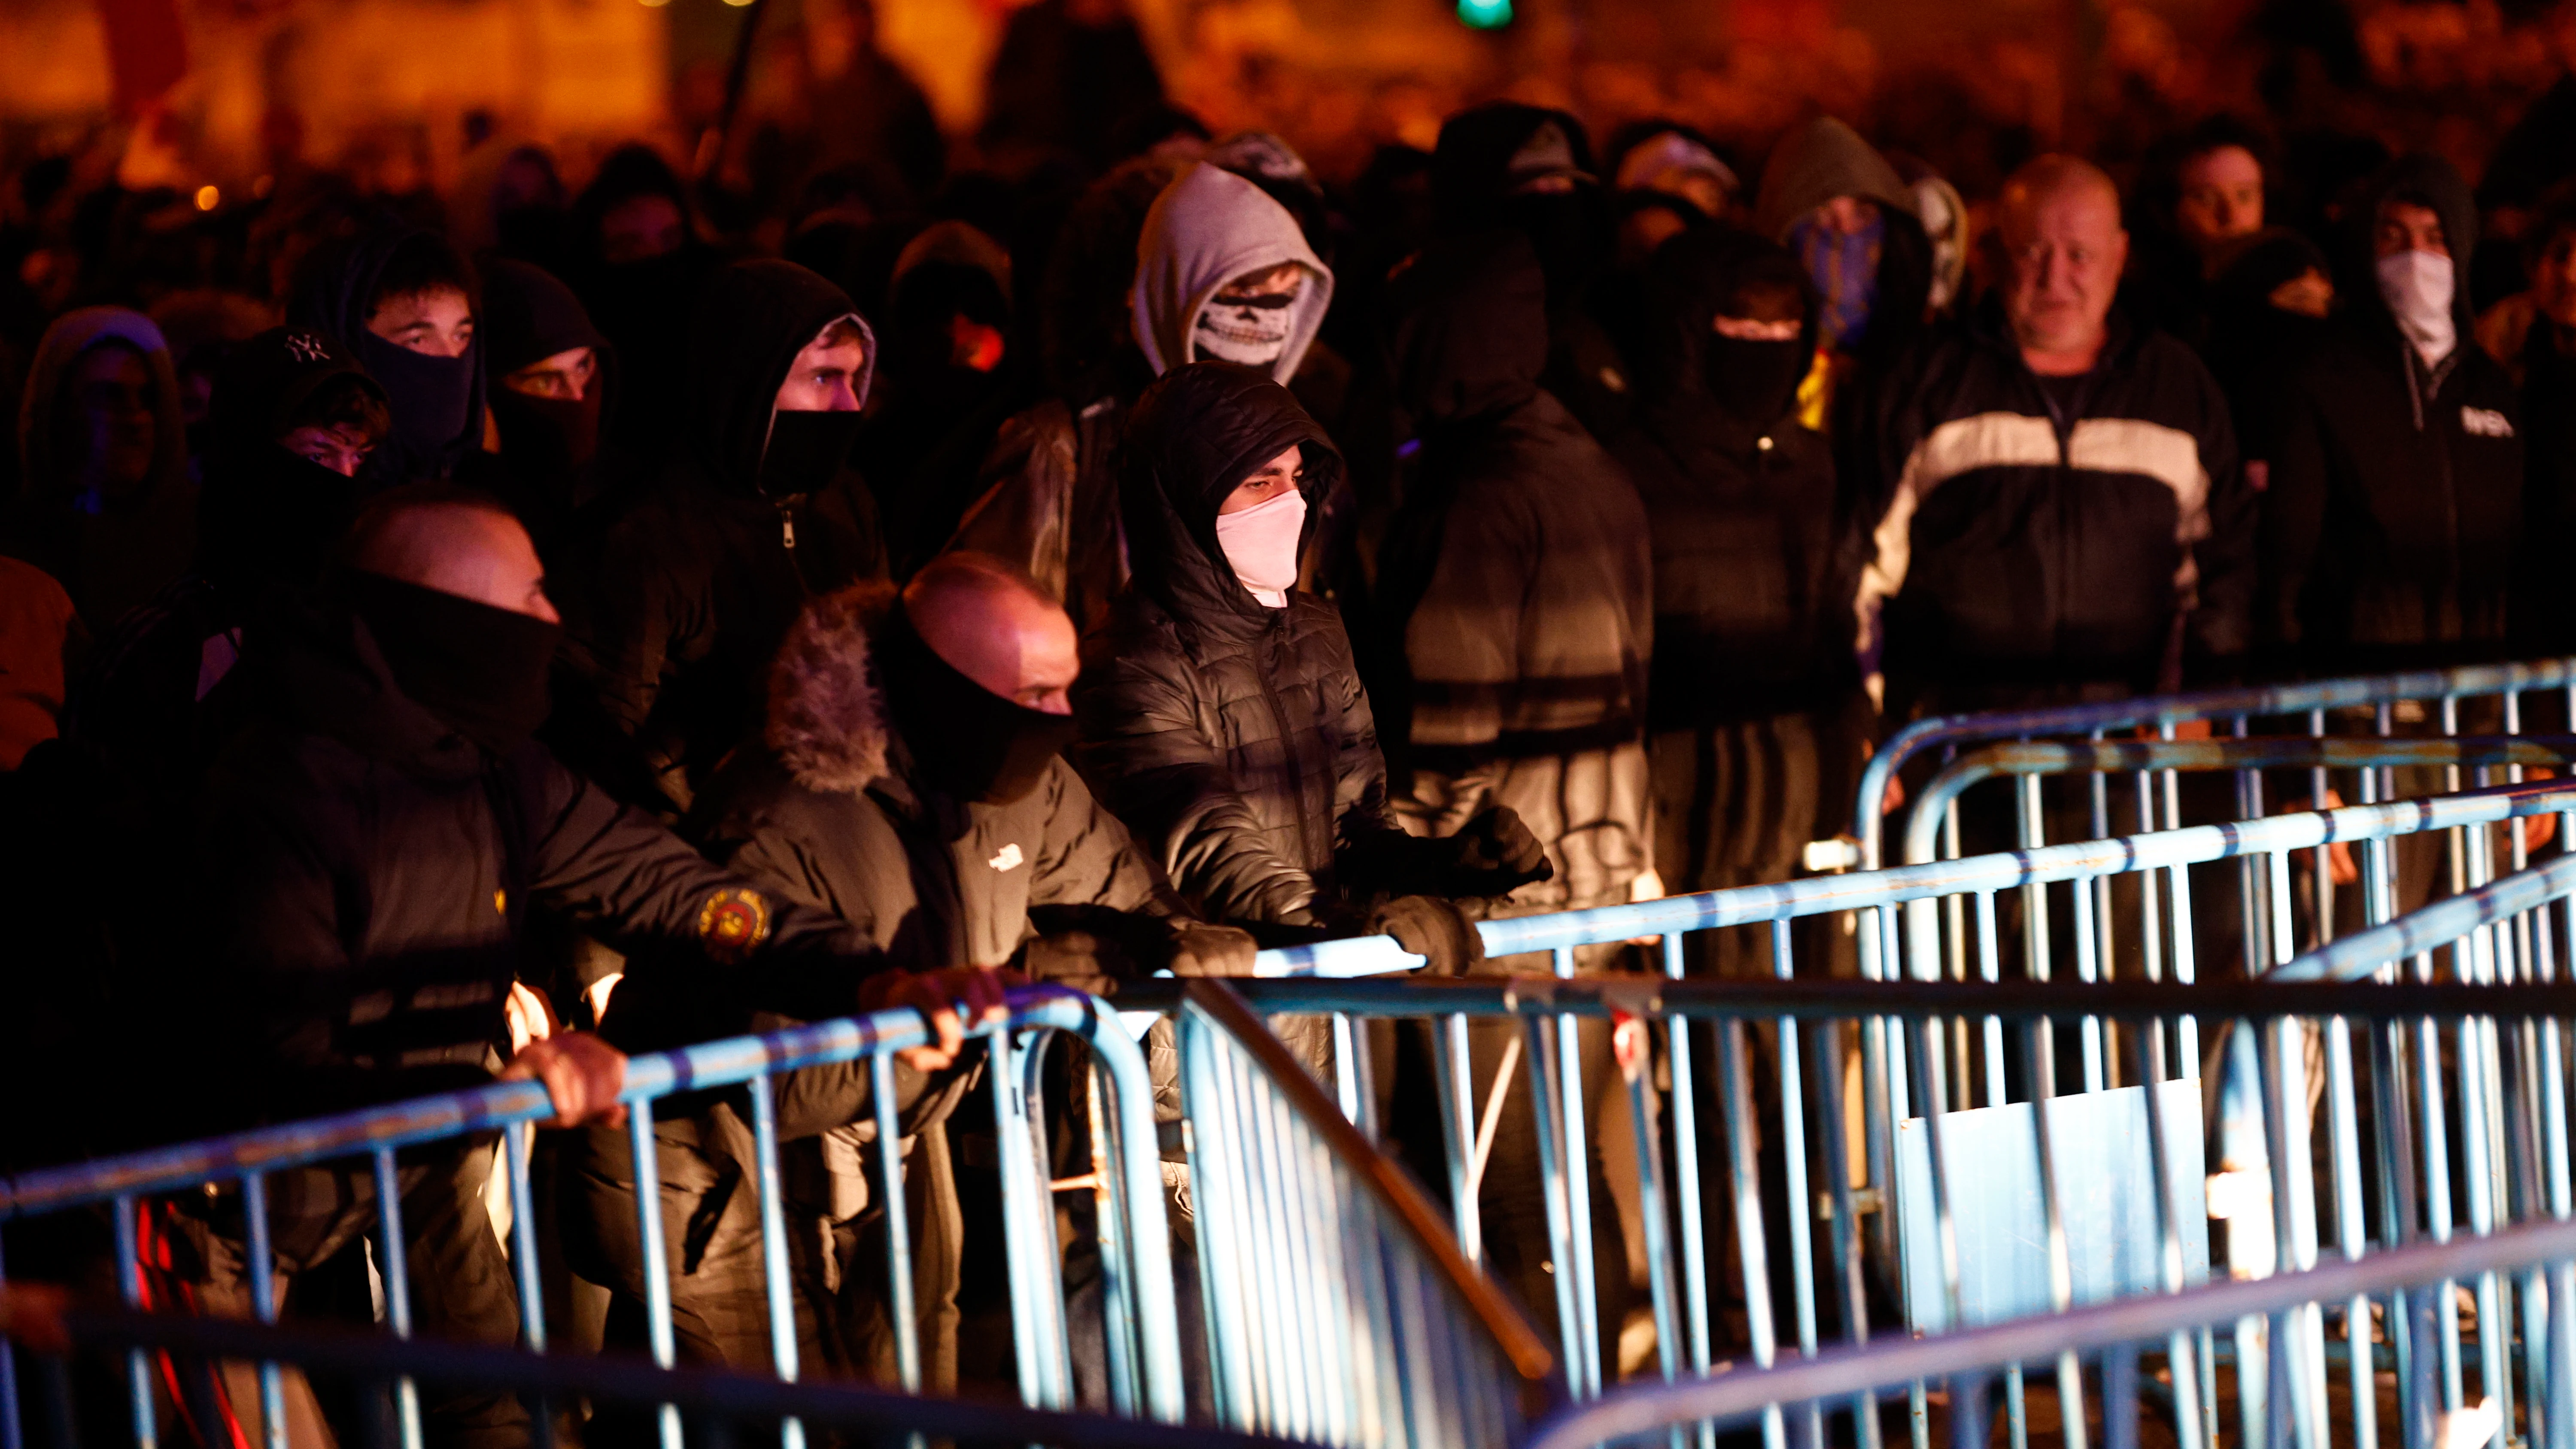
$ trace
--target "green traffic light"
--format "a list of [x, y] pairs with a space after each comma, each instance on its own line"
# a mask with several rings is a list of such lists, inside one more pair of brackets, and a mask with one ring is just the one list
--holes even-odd
[[1457, 0], [1457, 16], [1463, 24], [1476, 29], [1496, 29], [1508, 24], [1513, 18], [1512, 0]]

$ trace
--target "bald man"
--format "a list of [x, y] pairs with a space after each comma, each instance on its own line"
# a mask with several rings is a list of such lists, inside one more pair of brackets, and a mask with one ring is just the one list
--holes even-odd
[[[206, 786], [193, 891], [204, 951], [181, 964], [169, 996], [200, 1049], [176, 1108], [208, 1112], [197, 1128], [301, 1118], [519, 1075], [544, 1079], [566, 1125], [617, 1122], [624, 1059], [598, 1039], [580, 1034], [514, 1046], [509, 1008], [530, 913], [567, 916], [658, 971], [738, 1008], [826, 1018], [896, 1004], [936, 1003], [940, 1041], [913, 1059], [933, 1070], [952, 1062], [961, 1030], [952, 999], [979, 1013], [999, 1008], [1001, 985], [993, 972], [910, 976], [841, 922], [709, 863], [670, 831], [566, 770], [529, 737], [546, 713], [547, 671], [561, 633], [528, 535], [497, 502], [431, 485], [386, 493], [356, 523], [324, 602], [255, 636], [242, 661], [254, 720], [220, 755]], [[430, 1148], [402, 1174], [414, 1311], [425, 1335], [505, 1344], [517, 1341], [518, 1310], [480, 1191], [492, 1158], [486, 1139]], [[270, 1187], [279, 1267], [291, 1275], [331, 1257], [375, 1223], [367, 1171], [316, 1169], [277, 1176]], [[424, 1392], [431, 1444], [507, 1449], [530, 1439], [527, 1414], [510, 1394], [452, 1388]], [[237, 1206], [192, 1200], [176, 1231], [198, 1243], [212, 1301], [240, 1297]]]
[[[764, 731], [710, 778], [687, 824], [708, 854], [777, 899], [836, 915], [894, 962], [1008, 968], [1099, 989], [1138, 973], [1249, 974], [1253, 945], [1246, 934], [1189, 920], [1152, 866], [1059, 754], [1074, 729], [1067, 692], [1079, 669], [1075, 632], [1063, 609], [1009, 563], [956, 551], [933, 558], [902, 591], [869, 584], [816, 599], [791, 628], [770, 674]], [[809, 1372], [861, 1373], [891, 1382], [894, 1364], [883, 1314], [881, 1245], [867, 1244], [826, 1263], [812, 1245], [852, 1239], [868, 1197], [854, 1124], [873, 1121], [865, 1064], [786, 1073], [776, 1088], [780, 1137], [809, 1170], [788, 1172], [800, 1259], [798, 1320]], [[752, 1165], [750, 1127], [733, 1104], [657, 1123], [665, 1201], [698, 1202], [714, 1226], [671, 1292], [683, 1360], [765, 1372], [771, 1364], [754, 1195], [733, 1190]], [[952, 1388], [961, 1225], [942, 1123], [968, 1084], [964, 1074], [904, 1071], [896, 1077], [918, 1231], [916, 1298], [929, 1387]], [[589, 1158], [576, 1162], [566, 1230], [576, 1268], [616, 1292], [610, 1339], [642, 1343], [642, 1286], [625, 1133], [593, 1129]], [[602, 1030], [631, 1051], [703, 1033], [771, 1023], [727, 1010], [692, 981], [643, 966], [630, 967]]]
[[1959, 330], [1925, 341], [1878, 392], [1854, 462], [1866, 561], [1856, 601], [1862, 663], [1892, 725], [1918, 713], [2024, 705], [2177, 687], [2186, 676], [2219, 671], [2246, 646], [2252, 590], [2252, 514], [2224, 397], [2198, 358], [2178, 340], [2127, 321], [2112, 306], [2127, 248], [2117, 192], [2097, 168], [2068, 156], [2041, 156], [2009, 178], [1997, 218], [2007, 271], [1995, 303]]

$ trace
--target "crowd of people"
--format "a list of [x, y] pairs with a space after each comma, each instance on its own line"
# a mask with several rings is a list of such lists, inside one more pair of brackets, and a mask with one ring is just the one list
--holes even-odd
[[[1573, 114], [1499, 101], [1452, 116], [1429, 153], [1390, 146], [1352, 191], [1325, 187], [1276, 135], [1214, 136], [1168, 108], [1082, 125], [1080, 170], [941, 172], [937, 149], [821, 165], [775, 227], [719, 227], [702, 189], [644, 144], [615, 151], [569, 196], [543, 147], [496, 151], [451, 198], [370, 197], [324, 172], [292, 178], [222, 225], [159, 226], [170, 202], [37, 162], [16, 177], [0, 357], [22, 380], [0, 571], [0, 872], [14, 901], [10, 1089], [42, 1101], [117, 1064], [96, 1100], [26, 1116], [7, 1153], [21, 1167], [515, 1077], [543, 1080], [560, 1114], [537, 1163], [553, 1283], [592, 1304], [591, 1342], [642, 1343], [643, 1268], [619, 1089], [625, 1054], [866, 1010], [917, 1008], [934, 1030], [897, 1068], [905, 1180], [873, 1176], [874, 1090], [865, 1064], [788, 1073], [777, 1090], [807, 1372], [891, 1374], [878, 1232], [887, 1192], [910, 1198], [930, 1383], [1002, 1382], [990, 1132], [958, 1110], [1006, 985], [1248, 972], [1258, 946], [1384, 932], [1443, 972], [1490, 970], [1474, 922], [1789, 878], [1807, 842], [1843, 829], [1874, 741], [1922, 713], [2570, 650], [2576, 617], [2546, 581], [2576, 485], [2576, 182], [2528, 174], [2486, 195], [2438, 158], [2363, 150], [2313, 215], [2274, 217], [2275, 153], [2261, 128], [2223, 115], [2163, 142], [2122, 184], [2084, 158], [2042, 154], [1978, 197], [1827, 116], [1782, 136], [1758, 170], [1683, 124], [1631, 125], [1601, 152]], [[746, 1368], [770, 1362], [747, 1101], [709, 1092], [665, 1104], [654, 1126], [682, 1358]], [[508, 1342], [517, 1326], [482, 1142], [404, 1159], [412, 1312], [426, 1331]], [[373, 1180], [319, 1170], [270, 1189], [290, 1302], [342, 1306]], [[1485, 1182], [1492, 1265], [1532, 1303], [1553, 1302], [1522, 1093]], [[248, 1302], [237, 1195], [163, 1209], [155, 1268], [211, 1312]], [[431, 1387], [431, 1442], [504, 1449], [532, 1436], [515, 1397]], [[1768, 935], [1694, 936], [1694, 971], [1768, 973]], [[221, 1374], [171, 1390], [200, 1414], [249, 1412]], [[1615, 1210], [1602, 1209], [1602, 1280], [1624, 1279]], [[11, 1241], [12, 1274], [83, 1248]], [[1303, 1061], [1328, 1069], [1329, 1038], [1283, 1021]], [[1393, 1102], [1415, 1061], [1398, 1049], [1374, 1073]]]

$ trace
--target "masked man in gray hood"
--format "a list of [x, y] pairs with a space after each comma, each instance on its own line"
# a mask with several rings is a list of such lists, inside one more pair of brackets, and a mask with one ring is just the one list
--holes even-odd
[[991, 553], [1020, 563], [1066, 606], [1079, 626], [1095, 624], [1127, 577], [1109, 457], [1137, 394], [1153, 379], [1197, 360], [1225, 362], [1284, 385], [1298, 377], [1333, 296], [1334, 275], [1310, 247], [1292, 214], [1253, 182], [1209, 164], [1188, 168], [1158, 195], [1145, 219], [1128, 300], [1133, 349], [1110, 394], [1079, 404], [1053, 400], [1005, 425], [982, 471], [990, 484], [962, 522], [951, 546]]

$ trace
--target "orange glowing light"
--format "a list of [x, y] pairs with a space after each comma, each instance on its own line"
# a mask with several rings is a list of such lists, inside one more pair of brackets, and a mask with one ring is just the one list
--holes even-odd
[[221, 199], [219, 189], [211, 183], [199, 188], [195, 194], [195, 206], [202, 212], [210, 212], [219, 205]]

